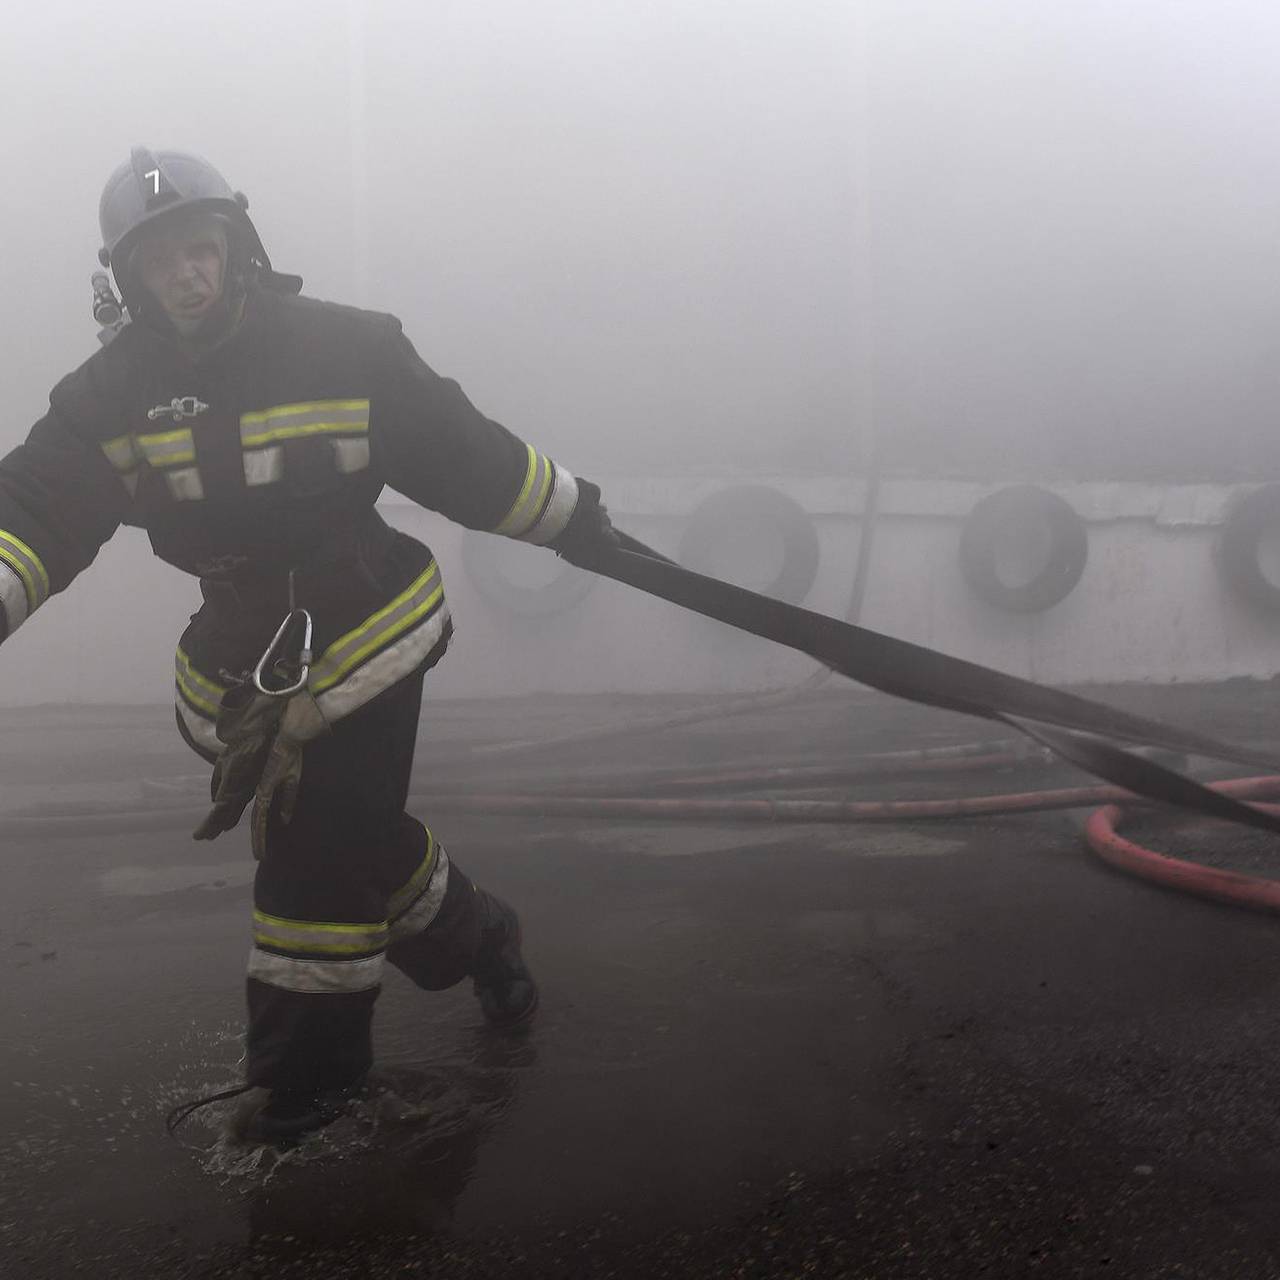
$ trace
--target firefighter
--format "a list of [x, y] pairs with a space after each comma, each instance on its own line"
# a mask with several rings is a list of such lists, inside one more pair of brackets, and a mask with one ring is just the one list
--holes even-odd
[[[203, 603], [182, 636], [176, 652], [176, 716], [185, 742], [214, 766], [214, 805], [196, 836], [208, 839], [235, 825], [251, 804], [255, 876], [244, 1090], [231, 1125], [243, 1141], [286, 1143], [330, 1122], [360, 1089], [371, 1064], [371, 1016], [387, 961], [429, 991], [471, 978], [485, 1019], [499, 1028], [523, 1025], [537, 1008], [538, 988], [521, 955], [520, 921], [508, 903], [475, 887], [431, 832], [405, 810], [424, 674], [443, 656], [452, 628], [437, 565], [428, 547], [386, 525], [374, 507], [384, 484], [463, 525], [550, 547], [575, 564], [590, 565], [615, 539], [598, 490], [480, 413], [457, 386], [424, 364], [394, 317], [302, 297], [300, 279], [274, 271], [244, 200], [210, 164], [193, 154], [137, 148], [107, 181], [100, 203], [103, 267], [109, 267], [131, 322], [51, 392], [49, 410], [0, 465], [0, 640], [17, 630], [53, 594], [66, 588], [121, 523], [144, 527], [158, 557], [199, 579]], [[283, 628], [279, 665], [258, 666], [286, 616], [298, 626]]]

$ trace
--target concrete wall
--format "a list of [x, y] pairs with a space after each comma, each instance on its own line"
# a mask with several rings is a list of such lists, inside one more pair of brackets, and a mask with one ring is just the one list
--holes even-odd
[[[1226, 589], [1213, 557], [1220, 524], [1237, 490], [1229, 486], [1114, 483], [1053, 485], [1089, 523], [1089, 563], [1075, 592], [1042, 615], [1014, 615], [996, 610], [971, 595], [957, 569], [956, 551], [961, 523], [979, 497], [1004, 484], [890, 479], [884, 484], [863, 621], [866, 626], [1044, 682], [1205, 680], [1280, 672], [1280, 627], [1241, 605]], [[462, 530], [416, 507], [387, 505], [388, 520], [432, 544], [442, 567], [458, 633], [452, 650], [430, 680], [437, 696], [476, 696], [539, 692], [759, 690], [790, 684], [812, 670], [809, 660], [607, 581], [596, 580], [580, 605], [547, 618], [515, 615], [477, 594], [461, 563]], [[195, 582], [156, 561], [138, 530], [122, 530], [66, 594], [52, 600], [5, 644], [0, 662], [0, 706], [59, 701], [122, 703], [164, 702], [171, 697], [173, 642], [200, 599]], [[813, 518], [821, 549], [820, 570], [805, 605], [839, 617], [846, 614], [859, 537], [862, 486], [854, 479], [783, 478], [767, 482], [793, 496]], [[603, 486], [617, 524], [663, 552], [675, 554], [687, 516], [704, 497], [732, 482], [723, 478], [605, 479]], [[544, 581], [559, 565], [546, 551], [510, 544], [511, 571]]]

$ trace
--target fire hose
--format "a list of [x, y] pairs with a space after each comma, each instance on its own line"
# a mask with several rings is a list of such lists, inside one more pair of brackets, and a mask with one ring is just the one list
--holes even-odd
[[[603, 794], [613, 783], [580, 783], [573, 791], [471, 792], [462, 781], [414, 791], [409, 802], [427, 812], [553, 819], [712, 822], [767, 822], [773, 824], [865, 824], [993, 817], [1104, 806], [1091, 814], [1084, 828], [1088, 848], [1118, 870], [1169, 888], [1235, 906], [1280, 912], [1280, 881], [1226, 871], [1158, 853], [1119, 836], [1117, 828], [1128, 811], [1150, 803], [1114, 786], [1078, 786], [975, 796], [898, 800], [848, 800], [706, 797], [706, 791], [830, 786], [902, 774], [916, 776], [1047, 764], [1046, 756], [1005, 749], [1001, 742], [863, 756], [847, 765], [727, 769], [705, 774], [666, 770], [627, 779], [632, 795]], [[189, 828], [204, 812], [176, 803], [146, 809], [7, 816], [3, 826], [8, 837], [67, 837]], [[1209, 784], [1237, 800], [1256, 801], [1280, 795], [1280, 775]], [[151, 784], [153, 797], [173, 793], [162, 784]], [[677, 795], [652, 795], [653, 790], [676, 791]], [[705, 793], [690, 799], [690, 790]]]
[[[1055, 754], [1109, 782], [1110, 786], [945, 800], [885, 801], [742, 799], [546, 794], [434, 794], [426, 798], [436, 806], [495, 815], [588, 816], [818, 822], [896, 821], [1106, 805], [1086, 826], [1091, 849], [1117, 867], [1221, 900], [1277, 909], [1280, 887], [1269, 881], [1182, 864], [1125, 841], [1115, 830], [1120, 803], [1164, 803], [1272, 832], [1280, 832], [1280, 806], [1246, 803], [1280, 793], [1280, 775], [1206, 785], [1120, 743], [1277, 768], [1269, 753], [1233, 745], [1040, 685], [816, 613], [684, 569], [622, 533], [619, 548], [589, 567], [598, 573], [701, 614], [808, 654], [829, 669], [898, 697], [1007, 724]], [[104, 813], [10, 820], [5, 823], [7, 833], [77, 834], [82, 830], [103, 831]], [[109, 815], [118, 830], [161, 829], [188, 820], [191, 812], [175, 809]], [[832, 780], [832, 769], [793, 770], [790, 781]], [[755, 786], [762, 780], [740, 770], [730, 783]]]
[[905, 699], [1008, 724], [1068, 761], [1133, 794], [1274, 832], [1280, 832], [1280, 815], [1244, 803], [1200, 783], [1148, 757], [1124, 750], [1117, 741], [1276, 769], [1275, 761], [1267, 754], [1232, 745], [1027, 681], [777, 600], [683, 568], [621, 532], [618, 547], [589, 566], [593, 571], [698, 613], [804, 653], [853, 680]]

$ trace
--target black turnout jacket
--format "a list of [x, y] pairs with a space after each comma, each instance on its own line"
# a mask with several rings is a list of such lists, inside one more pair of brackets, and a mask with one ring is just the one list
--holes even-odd
[[[14, 632], [54, 593], [65, 589], [121, 523], [145, 528], [158, 556], [200, 579], [205, 602], [182, 637], [175, 659], [178, 720], [189, 742], [207, 756], [221, 750], [213, 729], [221, 694], [257, 660], [289, 606], [291, 570], [295, 597], [316, 619], [311, 690], [330, 721], [342, 718], [403, 676], [438, 659], [451, 632], [438, 569], [426, 546], [386, 526], [373, 507], [384, 484], [463, 525], [541, 544], [554, 543], [580, 506], [579, 482], [569, 472], [475, 409], [455, 382], [437, 375], [420, 359], [393, 316], [256, 289], [235, 334], [199, 359], [143, 323], [133, 323], [53, 389], [48, 412], [19, 447], [0, 460], [0, 639]], [[581, 506], [595, 503], [594, 486], [583, 484]]]

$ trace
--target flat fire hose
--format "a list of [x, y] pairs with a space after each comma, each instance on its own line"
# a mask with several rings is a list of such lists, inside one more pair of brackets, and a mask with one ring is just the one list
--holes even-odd
[[1280, 764], [1265, 754], [1142, 717], [807, 610], [681, 567], [618, 530], [619, 545], [590, 566], [592, 571], [726, 624], [806, 654], [843, 676], [898, 697], [1010, 725], [1079, 767], [1140, 796], [1274, 832], [1280, 832], [1280, 815], [1237, 801], [1151, 759], [1128, 752], [1114, 741], [1151, 746], [1264, 768], [1280, 774]]

